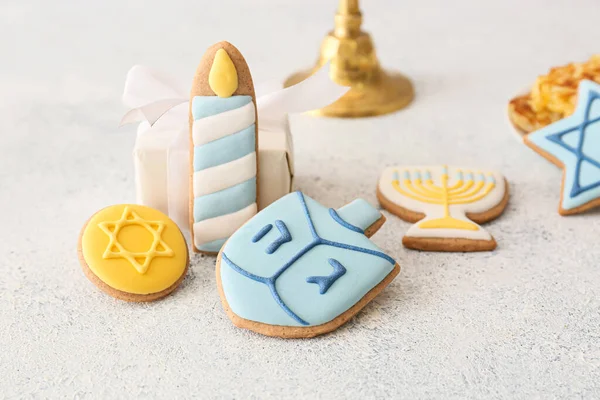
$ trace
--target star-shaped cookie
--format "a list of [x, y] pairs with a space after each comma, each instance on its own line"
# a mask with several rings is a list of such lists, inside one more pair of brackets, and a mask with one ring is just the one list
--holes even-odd
[[526, 136], [524, 140], [527, 145], [553, 163], [563, 168], [562, 190], [559, 211], [560, 215], [568, 215], [580, 213], [600, 205], [600, 85], [584, 79], [580, 84], [578, 90], [578, 103], [574, 113], [570, 116], [532, 133]]

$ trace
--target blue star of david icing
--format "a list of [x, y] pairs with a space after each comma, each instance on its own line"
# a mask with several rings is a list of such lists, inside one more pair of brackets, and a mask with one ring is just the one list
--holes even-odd
[[600, 198], [600, 85], [588, 80], [581, 82], [578, 89], [578, 103], [574, 113], [570, 116], [532, 133], [526, 136], [525, 140], [528, 145], [560, 161], [564, 166], [564, 177], [562, 197], [560, 208], [562, 213], [568, 214], [570, 210], [575, 209]]
[[337, 210], [329, 209], [299, 191], [282, 198], [263, 210], [236, 232], [228, 241], [221, 254], [220, 276], [223, 293], [231, 310], [241, 318], [270, 325], [291, 326], [313, 326], [327, 323], [348, 310], [377, 285], [394, 269], [396, 263], [364, 235], [364, 230], [381, 218], [380, 212], [363, 200], [359, 199]]

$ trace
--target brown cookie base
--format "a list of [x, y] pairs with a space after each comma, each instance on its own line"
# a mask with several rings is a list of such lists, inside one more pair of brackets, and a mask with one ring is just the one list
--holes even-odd
[[[284, 338], [309, 338], [328, 333], [335, 330], [347, 322], [361, 310], [381, 292], [400, 272], [400, 266], [396, 263], [392, 271], [376, 286], [367, 293], [355, 304], [348, 310], [331, 321], [327, 323], [319, 325], [306, 327], [295, 327], [271, 325], [249, 320], [240, 317], [231, 310], [227, 301], [222, 287], [220, 270], [222, 257], [220, 253], [217, 259], [216, 266], [216, 281], [223, 308], [226, 313], [235, 326], [268, 336]], [[382, 214], [382, 217], [364, 231], [367, 237], [373, 234], [385, 223], [385, 218]]]
[[364, 235], [369, 238], [375, 234], [383, 225], [386, 221], [386, 217], [382, 214], [380, 214], [380, 218], [371, 225], [364, 231]]
[[192, 246], [194, 253], [200, 254], [202, 255], [214, 257], [218, 255], [220, 253], [218, 252], [214, 252], [204, 251], [197, 249], [195, 245], [192, 242]]
[[533, 150], [549, 161], [563, 170], [563, 174], [561, 180], [560, 198], [558, 210], [558, 213], [563, 216], [575, 215], [600, 206], [600, 198], [593, 200], [578, 207], [571, 209], [566, 209], [562, 208], [564, 188], [566, 174], [564, 170], [564, 164], [558, 159], [551, 154], [538, 147], [525, 136], [524, 143]]
[[488, 241], [484, 240], [475, 240], [455, 238], [425, 238], [405, 236], [402, 240], [404, 246], [411, 249], [425, 251], [450, 252], [467, 252], [490, 251], [496, 248], [497, 244], [494, 238]]
[[[239, 50], [229, 42], [223, 41], [213, 45], [207, 49], [202, 58], [193, 79], [189, 107], [189, 121], [190, 163], [190, 178], [189, 183], [190, 193], [193, 194], [193, 180], [194, 170], [193, 165], [194, 149], [192, 133], [193, 122], [192, 109], [192, 101], [195, 96], [216, 96], [210, 87], [208, 80], [209, 73], [213, 63], [216, 52], [220, 49], [224, 49], [232, 61], [236, 69], [238, 77], [238, 87], [232, 95], [246, 95], [251, 96], [255, 109], [255, 148], [257, 164], [256, 169], [256, 202], [258, 206], [259, 190], [259, 175], [258, 150], [259, 146], [258, 127], [258, 120], [256, 98], [253, 82], [249, 68], [244, 58]], [[199, 250], [195, 245], [193, 229], [194, 220], [193, 207], [193, 202], [194, 196], [190, 195], [189, 207], [190, 215], [190, 230], [192, 238], [192, 248], [194, 252], [210, 256], [216, 256], [219, 252], [211, 252]]]
[[[493, 236], [490, 241], [459, 238], [443, 238], [421, 237], [404, 236], [402, 242], [405, 247], [417, 250], [427, 251], [464, 252], [489, 251], [495, 249], [497, 244]], [[408, 222], [415, 223], [425, 218], [425, 214], [409, 210], [394, 203], [385, 197], [381, 192], [378, 187], [376, 193], [379, 201], [383, 208], [395, 215]], [[478, 224], [483, 224], [499, 217], [504, 211], [509, 199], [509, 185], [505, 178], [505, 194], [501, 201], [494, 207], [486, 211], [479, 213], [467, 213], [466, 215], [469, 219]]]
[[[167, 288], [159, 292], [146, 294], [137, 294], [125, 292], [111, 287], [100, 279], [89, 267], [83, 255], [82, 246], [82, 239], [84, 230], [87, 226], [87, 221], [80, 233], [78, 241], [78, 258], [85, 276], [93, 283], [104, 292], [118, 299], [130, 302], [151, 302], [163, 298], [172, 292], [181, 284], [187, 273], [189, 266], [189, 253], [186, 255], [187, 261], [185, 268], [182, 274], [176, 282]], [[185, 246], [187, 252], [187, 246]]]

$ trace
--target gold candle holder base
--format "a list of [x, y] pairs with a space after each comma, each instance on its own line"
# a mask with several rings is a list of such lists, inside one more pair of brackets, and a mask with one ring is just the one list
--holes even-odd
[[[362, 84], [353, 84], [348, 92], [335, 102], [323, 108], [309, 112], [310, 115], [346, 118], [356, 118], [382, 115], [394, 112], [402, 109], [412, 102], [414, 95], [413, 87], [409, 79], [398, 73], [392, 75], [380, 69], [378, 78]], [[284, 83], [285, 87], [291, 86], [304, 80], [317, 69], [297, 73], [289, 77]], [[332, 79], [339, 83], [336, 79]]]
[[362, 19], [357, 0], [341, 0], [335, 19], [335, 29], [327, 35], [323, 42], [319, 59], [315, 67], [307, 71], [301, 71], [290, 76], [284, 83], [285, 87], [291, 86], [302, 81], [328, 62], [330, 62], [330, 76], [333, 81], [341, 85], [352, 87], [347, 93], [335, 102], [321, 109], [309, 112], [314, 115], [349, 118], [375, 116], [390, 113], [406, 107], [414, 99], [414, 92], [413, 87], [409, 79], [398, 73], [390, 73], [381, 68], [377, 59], [371, 37], [366, 33], [360, 30]]

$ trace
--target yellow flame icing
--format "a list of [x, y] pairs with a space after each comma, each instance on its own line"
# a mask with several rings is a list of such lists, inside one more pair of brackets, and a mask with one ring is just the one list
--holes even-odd
[[234, 64], [228, 54], [224, 49], [220, 49], [216, 52], [209, 75], [208, 81], [211, 88], [216, 95], [223, 98], [229, 97], [238, 89], [238, 75]]

